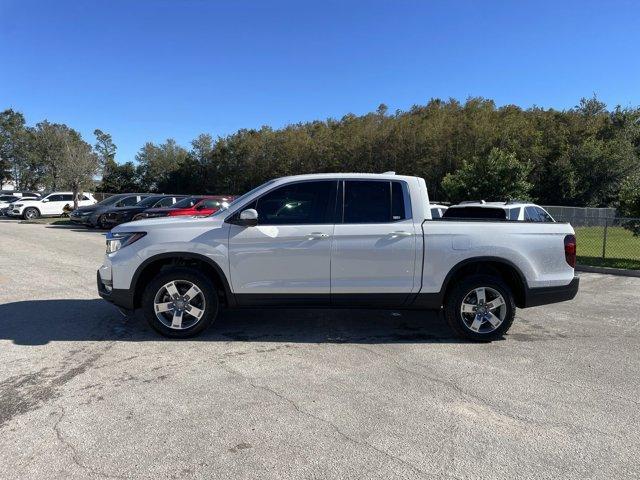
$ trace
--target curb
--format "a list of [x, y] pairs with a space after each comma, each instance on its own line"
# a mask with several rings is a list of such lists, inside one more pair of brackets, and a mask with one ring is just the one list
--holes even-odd
[[599, 267], [580, 265], [576, 265], [575, 270], [578, 271], [593, 273], [610, 274], [619, 276], [636, 277], [640, 278], [640, 270], [622, 269], [603, 267]]

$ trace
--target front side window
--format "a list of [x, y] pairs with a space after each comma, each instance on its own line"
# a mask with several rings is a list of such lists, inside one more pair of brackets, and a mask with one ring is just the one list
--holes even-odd
[[517, 208], [511, 208], [509, 211], [509, 220], [516, 221], [519, 219], [520, 208], [519, 207]]
[[354, 180], [345, 182], [343, 223], [388, 223], [407, 219], [407, 212], [405, 204], [404, 193], [401, 182], [381, 181], [364, 181]]
[[173, 205], [173, 197], [167, 197], [158, 201], [158, 202], [153, 206], [157, 208], [166, 207]]
[[334, 200], [336, 192], [336, 181], [318, 181], [316, 182], [304, 182], [287, 185], [274, 189], [258, 199], [246, 208], [255, 208], [258, 213], [258, 225], [273, 225], [320, 224], [333, 223], [334, 206]]
[[535, 207], [529, 206], [527, 206], [525, 210], [525, 217], [527, 221], [532, 221], [537, 222], [542, 221], [539, 216], [537, 211]]
[[218, 200], [208, 199], [209, 200], [204, 200], [201, 204], [202, 208], [205, 209], [215, 209], [219, 208], [222, 204], [222, 202]]
[[120, 201], [118, 205], [126, 207], [127, 206], [132, 206], [138, 203], [138, 197], [136, 196], [131, 196], [125, 198]]

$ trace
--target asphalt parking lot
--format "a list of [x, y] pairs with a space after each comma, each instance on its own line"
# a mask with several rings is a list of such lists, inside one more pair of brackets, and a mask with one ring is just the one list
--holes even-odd
[[29, 224], [0, 219], [0, 478], [311, 478], [315, 479], [372, 478], [638, 478], [640, 474], [640, 316], [640, 279], [583, 273], [580, 294], [571, 302], [520, 311], [508, 337], [491, 344], [462, 343], [453, 337], [436, 313], [360, 311], [280, 310], [224, 312], [215, 326], [197, 339], [173, 342], [157, 336], [141, 319], [126, 319], [96, 295], [95, 273], [104, 252], [104, 233], [65, 226]]

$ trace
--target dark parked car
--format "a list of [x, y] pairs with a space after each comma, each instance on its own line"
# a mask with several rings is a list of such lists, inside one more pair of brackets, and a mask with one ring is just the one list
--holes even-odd
[[103, 224], [104, 228], [111, 228], [117, 225], [131, 221], [138, 214], [148, 209], [153, 208], [169, 207], [187, 196], [183, 195], [163, 195], [153, 195], [149, 196], [133, 206], [127, 206], [111, 208], [103, 214]]
[[71, 213], [69, 218], [72, 222], [92, 227], [108, 228], [104, 221], [104, 214], [108, 211], [114, 208], [134, 206], [151, 194], [131, 193], [124, 193], [111, 196], [94, 205], [82, 207], [78, 208]]
[[148, 209], [134, 217], [134, 220], [149, 218], [172, 216], [207, 216], [228, 205], [235, 197], [230, 195], [216, 196], [208, 196], [203, 195], [187, 197], [180, 201], [169, 207]]

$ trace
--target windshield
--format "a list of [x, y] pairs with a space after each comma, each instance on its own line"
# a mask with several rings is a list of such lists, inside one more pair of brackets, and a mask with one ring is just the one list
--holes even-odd
[[237, 198], [230, 203], [226, 206], [222, 205], [219, 209], [210, 216], [216, 216], [231, 208], [232, 208], [242, 203], [249, 197], [257, 191], [275, 182], [277, 179], [272, 179], [253, 189]]
[[187, 208], [192, 207], [202, 199], [202, 197], [187, 197], [176, 203], [169, 208]]
[[148, 208], [153, 206], [157, 201], [165, 197], [161, 195], [158, 196], [150, 196], [139, 202], [134, 206], [139, 207], [144, 207]]

